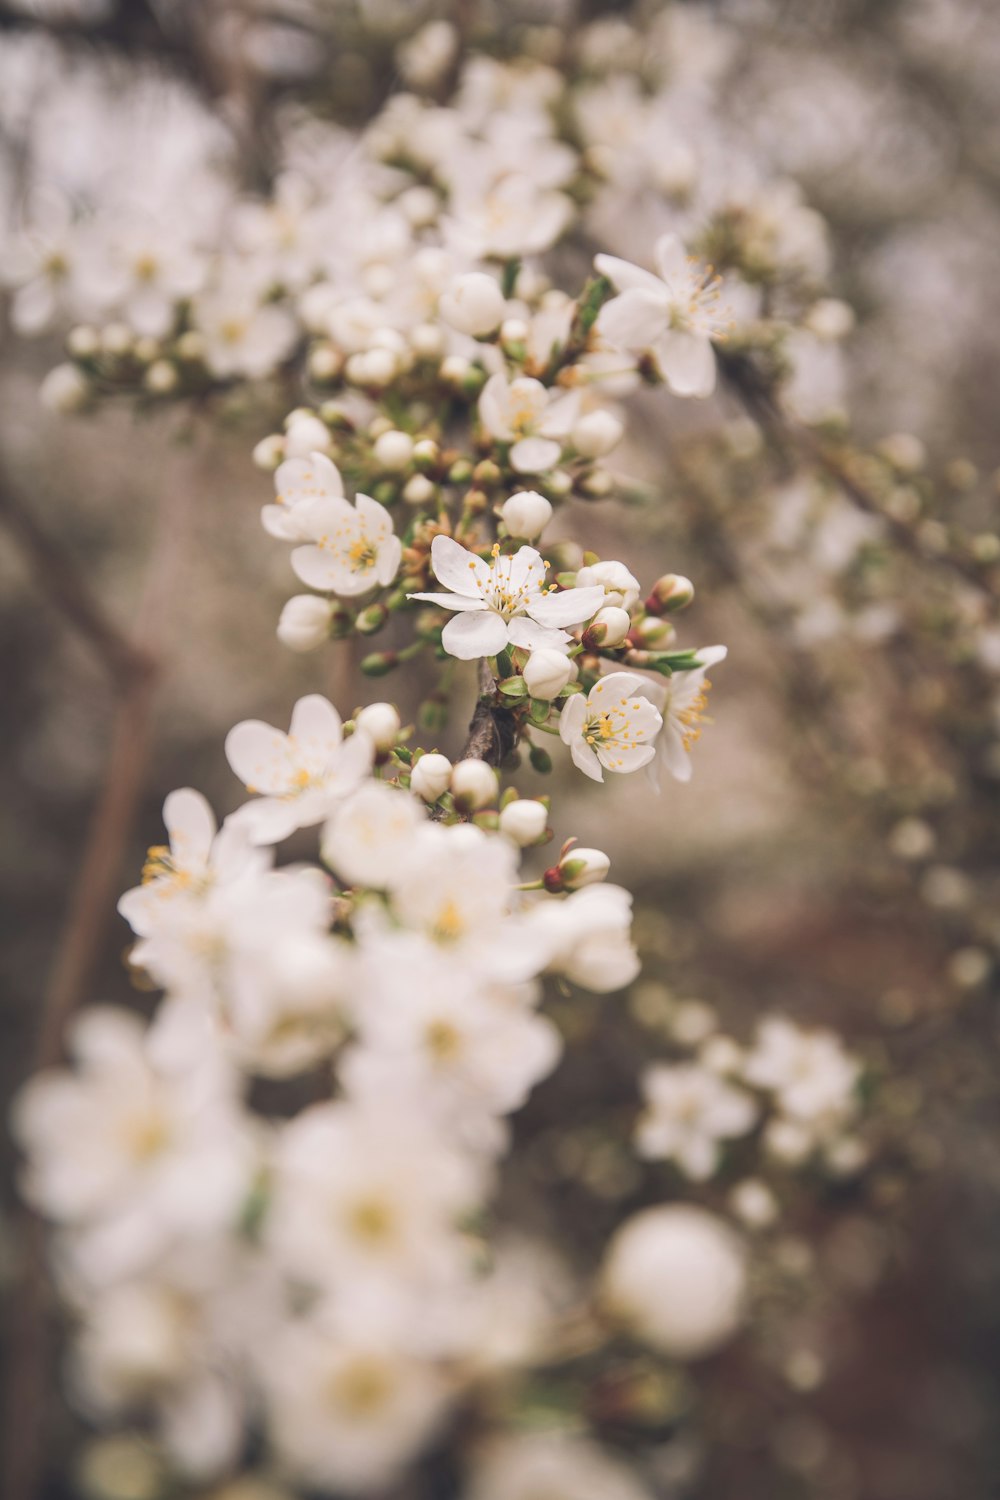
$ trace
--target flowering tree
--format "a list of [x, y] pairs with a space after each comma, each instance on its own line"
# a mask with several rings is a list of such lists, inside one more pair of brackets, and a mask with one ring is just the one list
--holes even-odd
[[[594, 1443], [622, 1348], [647, 1347], [663, 1369], [713, 1353], [737, 1331], [749, 1300], [744, 1239], [719, 1213], [667, 1199], [730, 1171], [730, 1218], [766, 1225], [777, 1207], [755, 1174], [756, 1150], [846, 1175], [862, 1166], [858, 1063], [835, 1036], [768, 1015], [747, 1047], [717, 1034], [691, 1058], [651, 1062], [634, 1084], [637, 1119], [622, 1126], [649, 1174], [601, 1241], [577, 1259], [552, 1231], [529, 1239], [503, 1194], [513, 1117], [559, 1066], [565, 1042], [545, 1000], [554, 985], [609, 997], [637, 979], [630, 896], [526, 778], [561, 766], [592, 782], [642, 772], [688, 782], [713, 675], [727, 649], [678, 640], [676, 623], [695, 591], [652, 547], [645, 576], [590, 548], [588, 501], [650, 498], [610, 467], [642, 400], [701, 403], [722, 385], [767, 441], [694, 427], [676, 466], [677, 508], [720, 577], [734, 570], [727, 529], [749, 470], [780, 462], [753, 491], [766, 513], [761, 612], [786, 610], [804, 640], [839, 594], [862, 631], [882, 628], [849, 572], [864, 545], [891, 541], [904, 564], [932, 560], [982, 590], [991, 548], [971, 530], [921, 531], [894, 482], [907, 454], [862, 460], [828, 409], [851, 311], [829, 295], [826, 226], [794, 185], [745, 155], [712, 114], [732, 38], [698, 12], [651, 9], [643, 28], [596, 20], [568, 42], [525, 34], [523, 56], [463, 7], [410, 33], [375, 5], [340, 22], [407, 83], [350, 132], [307, 107], [262, 110], [240, 76], [223, 81], [245, 139], [221, 141], [200, 117], [107, 178], [28, 196], [4, 257], [13, 327], [25, 336], [65, 324], [68, 358], [44, 379], [43, 399], [67, 414], [115, 401], [244, 421], [257, 469], [274, 477], [260, 520], [297, 581], [276, 626], [283, 645], [302, 654], [382, 637], [359, 663], [364, 679], [417, 684], [421, 701], [413, 726], [392, 702], [300, 696], [283, 727], [247, 719], [228, 731], [224, 753], [246, 799], [221, 821], [194, 788], [171, 792], [139, 883], [121, 898], [134, 974], [163, 994], [147, 1026], [131, 1011], [88, 1007], [71, 1027], [73, 1066], [33, 1078], [14, 1111], [28, 1198], [56, 1227], [59, 1288], [74, 1317], [71, 1392], [89, 1419], [151, 1434], [161, 1472], [192, 1488], [247, 1467], [323, 1494], [461, 1492], [479, 1500], [658, 1494], [660, 1429], [632, 1439], [627, 1462]], [[793, 599], [769, 585], [796, 528], [821, 539]], [[523, 1425], [542, 1371], [560, 1420], [539, 1430]], [[474, 699], [467, 731], [446, 756], [449, 703], [463, 691]], [[617, 242], [622, 197], [648, 205], [643, 235]], [[239, 183], [240, 155], [263, 162], [265, 140], [275, 159], [260, 192]], [[911, 816], [895, 835], [912, 855], [923, 825]]]

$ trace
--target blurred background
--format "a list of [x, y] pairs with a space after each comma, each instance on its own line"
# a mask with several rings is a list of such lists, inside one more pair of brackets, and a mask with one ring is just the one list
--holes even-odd
[[[573, 502], [559, 528], [572, 535], [578, 506], [593, 546], [645, 578], [670, 570], [693, 577], [700, 592], [684, 621], [684, 644], [727, 642], [691, 784], [653, 792], [643, 777], [624, 778], [595, 800], [558, 764], [560, 827], [610, 852], [616, 879], [636, 892], [644, 977], [617, 1009], [578, 996], [560, 1019], [570, 1044], [565, 1066], [516, 1121], [525, 1175], [506, 1186], [512, 1213], [596, 1245], [635, 1186], [611, 1125], [632, 1108], [635, 1071], [647, 1057], [681, 1051], [710, 1014], [742, 1041], [764, 1010], [834, 1027], [865, 1062], [870, 1088], [864, 1171], [812, 1182], [776, 1160], [761, 1168], [782, 1207], [758, 1276], [757, 1317], [738, 1347], [669, 1398], [679, 1412], [697, 1402], [701, 1432], [663, 1490], [723, 1500], [986, 1500], [1000, 1492], [1000, 1098], [996, 999], [1000, 644], [993, 597], [952, 569], [933, 529], [959, 520], [980, 537], [997, 529], [1000, 324], [995, 287], [1000, 224], [1000, 12], [986, 0], [738, 0], [696, 10], [720, 55], [717, 107], [749, 155], [796, 182], [830, 227], [831, 287], [857, 317], [835, 360], [801, 378], [803, 414], [846, 416], [865, 479], [887, 503], [888, 524], [798, 472], [767, 441], [736, 387], [723, 387], [707, 413], [653, 392], [632, 398], [630, 437], [612, 464], [646, 500]], [[248, 454], [291, 405], [278, 380], [234, 402], [225, 425], [196, 410], [107, 404], [79, 419], [44, 408], [38, 386], [63, 353], [58, 333], [26, 341], [5, 329], [0, 346], [0, 620], [5, 668], [2, 710], [2, 1100], [56, 1045], [53, 1029], [78, 998], [63, 980], [84, 973], [87, 997], [139, 1004], [124, 961], [129, 933], [102, 893], [132, 885], [171, 787], [193, 784], [223, 813], [238, 799], [221, 747], [227, 728], [248, 715], [281, 724], [299, 694], [320, 689], [347, 710], [373, 693], [357, 672], [357, 641], [303, 659], [279, 646], [273, 626], [291, 585], [287, 559], [257, 524], [272, 485]], [[0, 6], [0, 189], [12, 221], [24, 166], [98, 182], [115, 140], [155, 157], [157, 131], [183, 132], [227, 158], [258, 148], [250, 167], [266, 182], [267, 117], [302, 96], [349, 124], [369, 118], [398, 83], [395, 49], [440, 7], [423, 4], [248, 3], [9, 0]], [[17, 1206], [13, 1148], [5, 1148], [0, 1268], [11, 1309], [10, 1384], [24, 1373], [17, 1314], [40, 1251]], [[138, 690], [127, 672], [116, 681], [80, 626], [62, 558], [150, 667]], [[599, 19], [630, 25], [626, 6], [494, 3], [495, 19], [534, 34], [533, 47]], [[77, 1427], [48, 1368], [44, 1496], [78, 1495]], [[644, 205], [618, 192], [615, 254], [648, 242]], [[437, 740], [446, 753], [460, 748], [472, 682]], [[420, 684], [389, 681], [377, 692], [416, 714]], [[90, 828], [111, 811], [113, 835], [95, 847]], [[547, 788], [525, 769], [522, 791]]]

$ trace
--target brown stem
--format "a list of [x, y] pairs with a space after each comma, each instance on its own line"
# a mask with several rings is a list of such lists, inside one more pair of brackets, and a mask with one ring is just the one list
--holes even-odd
[[516, 717], [498, 698], [493, 677], [486, 659], [479, 662], [479, 697], [469, 727], [467, 740], [462, 752], [462, 759], [481, 759], [494, 767], [499, 767], [516, 745], [518, 738], [518, 727]]

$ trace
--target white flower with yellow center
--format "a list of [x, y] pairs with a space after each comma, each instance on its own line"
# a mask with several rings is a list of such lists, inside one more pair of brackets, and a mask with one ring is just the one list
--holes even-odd
[[637, 770], [651, 762], [655, 753], [654, 742], [663, 724], [661, 714], [649, 699], [638, 695], [647, 685], [637, 674], [616, 672], [601, 679], [585, 698], [581, 693], [570, 698], [560, 715], [560, 736], [569, 747], [574, 763], [591, 779], [603, 782], [605, 769], [615, 773], [625, 773]]
[[665, 684], [649, 684], [648, 689], [658, 704], [663, 716], [662, 754], [668, 769], [675, 778], [683, 782], [690, 780], [692, 772], [691, 752], [701, 735], [703, 723], [707, 722], [705, 711], [711, 683], [706, 674], [709, 668], [725, 659], [728, 649], [722, 645], [699, 650], [698, 658], [701, 665], [693, 671], [675, 673]]
[[479, 417], [484, 428], [491, 437], [511, 444], [510, 459], [512, 467], [519, 473], [538, 473], [552, 468], [558, 463], [579, 413], [580, 398], [578, 392], [562, 393], [554, 392], [539, 381], [529, 377], [518, 377], [511, 381], [499, 371], [487, 381], [479, 399]]
[[[292, 566], [298, 577], [311, 587], [349, 597], [360, 595], [376, 587], [391, 584], [399, 569], [402, 552], [401, 540], [395, 535], [390, 515], [384, 507], [366, 495], [357, 493], [354, 507], [333, 489], [334, 482], [326, 467], [316, 466], [318, 455], [314, 454], [310, 461], [314, 471], [329, 488], [318, 499], [297, 501], [290, 519], [299, 539], [308, 539], [311, 544], [298, 547], [292, 554]], [[330, 467], [339, 482], [339, 475], [331, 463]]]
[[554, 592], [544, 584], [547, 566], [536, 549], [525, 545], [512, 555], [501, 555], [496, 545], [489, 564], [448, 536], [438, 535], [432, 543], [431, 557], [434, 573], [451, 593], [418, 593], [408, 596], [455, 611], [457, 616], [445, 626], [441, 640], [446, 651], [463, 661], [497, 654], [509, 645], [531, 650], [564, 647], [570, 638], [563, 628], [589, 620], [604, 603], [604, 588], [593, 587]]
[[325, 454], [313, 451], [308, 457], [289, 458], [279, 466], [274, 475], [275, 502], [262, 507], [261, 520], [265, 530], [277, 539], [300, 542], [311, 538], [302, 521], [303, 515], [307, 515], [312, 501], [344, 500], [343, 482], [338, 469]]
[[683, 1064], [675, 1066], [657, 1065], [646, 1070], [641, 1082], [647, 1106], [636, 1131], [636, 1150], [645, 1159], [674, 1160], [687, 1177], [697, 1181], [709, 1179], [718, 1164], [720, 1140], [746, 1135], [756, 1121], [758, 1110], [754, 1100], [745, 1092], [732, 1086], [698, 1064]]
[[275, 844], [295, 830], [324, 821], [336, 807], [369, 773], [374, 757], [374, 746], [369, 736], [359, 729], [345, 742], [339, 713], [321, 695], [309, 695], [295, 703], [288, 734], [258, 720], [242, 721], [228, 733], [225, 748], [230, 765], [250, 793], [262, 793], [258, 800], [244, 805], [226, 824], [244, 829], [254, 844]]
[[731, 321], [727, 309], [720, 305], [721, 283], [712, 270], [687, 256], [678, 237], [667, 233], [656, 242], [655, 253], [659, 276], [613, 256], [599, 255], [594, 259], [597, 271], [611, 281], [619, 293], [602, 307], [597, 323], [598, 332], [609, 344], [636, 353], [649, 351], [654, 357], [669, 388], [679, 396], [705, 397], [715, 389], [716, 363], [711, 340], [723, 337]]

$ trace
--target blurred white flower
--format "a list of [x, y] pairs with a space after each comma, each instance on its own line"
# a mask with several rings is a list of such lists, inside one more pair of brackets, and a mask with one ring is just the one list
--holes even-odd
[[696, 1064], [659, 1065], [647, 1068], [642, 1077], [642, 1091], [647, 1104], [636, 1129], [636, 1150], [642, 1158], [674, 1160], [687, 1177], [699, 1181], [709, 1178], [718, 1166], [721, 1141], [746, 1134], [755, 1124], [759, 1109], [749, 1094], [722, 1081], [718, 1076]]
[[484, 429], [490, 437], [510, 444], [510, 463], [518, 473], [534, 474], [553, 468], [559, 461], [579, 413], [580, 399], [578, 392], [554, 392], [536, 379], [521, 375], [511, 380], [499, 371], [487, 381], [479, 399], [479, 416]]

